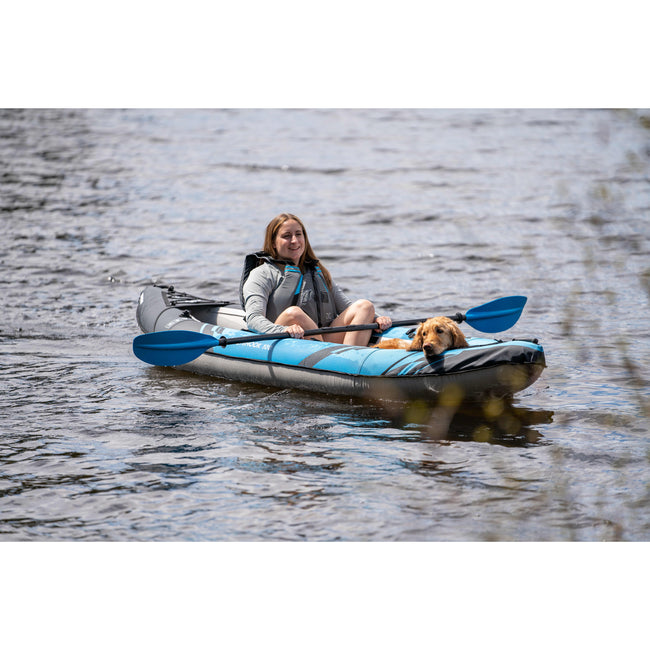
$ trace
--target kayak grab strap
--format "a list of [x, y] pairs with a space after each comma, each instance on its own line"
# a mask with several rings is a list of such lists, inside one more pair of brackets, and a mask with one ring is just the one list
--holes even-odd
[[220, 301], [202, 298], [183, 292], [176, 292], [173, 286], [161, 285], [154, 285], [166, 290], [166, 296], [169, 306], [180, 309], [196, 307], [220, 307], [232, 304], [230, 301]]

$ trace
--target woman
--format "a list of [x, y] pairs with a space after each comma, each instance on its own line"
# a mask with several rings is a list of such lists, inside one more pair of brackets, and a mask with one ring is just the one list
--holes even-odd
[[[320, 262], [312, 250], [303, 223], [295, 215], [284, 213], [271, 220], [266, 229], [264, 250], [247, 256], [240, 286], [240, 297], [249, 328], [260, 333], [288, 332], [293, 338], [303, 338], [305, 330], [331, 326], [335, 327], [376, 322], [378, 331], [391, 327], [391, 318], [384, 316], [377, 316], [372, 302], [364, 299], [352, 302], [332, 280], [328, 271]], [[371, 334], [371, 329], [351, 332], [329, 333], [312, 338], [331, 342], [362, 346], [368, 345]]]

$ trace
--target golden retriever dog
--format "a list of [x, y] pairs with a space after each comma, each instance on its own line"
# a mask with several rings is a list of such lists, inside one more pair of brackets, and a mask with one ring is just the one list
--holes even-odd
[[373, 347], [384, 349], [404, 349], [412, 351], [423, 350], [426, 356], [432, 356], [440, 354], [449, 349], [469, 347], [465, 337], [456, 323], [447, 317], [433, 317], [419, 324], [414, 337], [412, 341], [400, 339], [389, 339], [383, 340]]

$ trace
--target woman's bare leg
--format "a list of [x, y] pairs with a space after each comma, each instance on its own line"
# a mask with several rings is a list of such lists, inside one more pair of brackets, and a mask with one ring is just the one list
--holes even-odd
[[[373, 323], [375, 316], [375, 309], [373, 303], [368, 300], [363, 299], [355, 302], [342, 312], [330, 325], [333, 327]], [[366, 346], [370, 339], [373, 330], [361, 330], [361, 331], [327, 334], [323, 337], [325, 341], [349, 345]]]
[[[362, 299], [353, 303], [330, 323], [330, 327], [335, 327], [373, 323], [376, 315], [373, 303], [368, 300]], [[287, 309], [280, 314], [274, 323], [291, 328], [297, 326], [303, 330], [317, 329], [317, 324], [299, 307], [294, 306]], [[357, 331], [326, 334], [322, 336], [318, 335], [309, 338], [317, 340], [349, 345], [366, 346], [371, 338], [372, 330]]]
[[[296, 325], [305, 330], [317, 329], [317, 325], [300, 307], [292, 306], [282, 312], [275, 321], [275, 323], [287, 327], [296, 326]], [[318, 335], [309, 338], [322, 341], [323, 340], [322, 336]]]

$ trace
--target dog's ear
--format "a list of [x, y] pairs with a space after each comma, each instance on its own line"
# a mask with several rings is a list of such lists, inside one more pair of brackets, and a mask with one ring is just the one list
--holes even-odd
[[424, 330], [423, 323], [419, 323], [415, 334], [410, 347], [411, 350], [421, 350], [424, 342], [424, 338], [423, 331]]
[[452, 326], [451, 330], [452, 332], [453, 344], [455, 348], [465, 348], [469, 346], [464, 335], [457, 324], [452, 322]]

